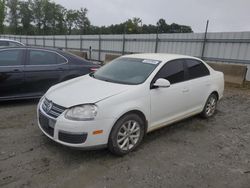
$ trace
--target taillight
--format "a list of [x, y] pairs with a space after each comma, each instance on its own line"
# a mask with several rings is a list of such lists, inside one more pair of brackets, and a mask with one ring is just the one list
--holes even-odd
[[96, 71], [100, 68], [96, 67], [93, 67], [89, 69], [91, 70], [89, 71], [94, 72]]

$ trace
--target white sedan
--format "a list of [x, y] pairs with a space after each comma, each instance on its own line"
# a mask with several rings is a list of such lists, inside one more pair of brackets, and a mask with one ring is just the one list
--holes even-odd
[[224, 89], [224, 78], [223, 73], [214, 70], [208, 65], [200, 59], [188, 56], [165, 54], [136, 54], [123, 56], [115, 60], [104, 66], [94, 73], [73, 79], [56, 85], [50, 88], [40, 101], [38, 107], [38, 124], [43, 133], [50, 138], [59, 143], [67, 146], [81, 148], [103, 147], [107, 146], [112, 153], [119, 155], [123, 155], [135, 149], [141, 142], [146, 133], [194, 115], [199, 114], [206, 118], [210, 117], [215, 113], [217, 101], [222, 98]]

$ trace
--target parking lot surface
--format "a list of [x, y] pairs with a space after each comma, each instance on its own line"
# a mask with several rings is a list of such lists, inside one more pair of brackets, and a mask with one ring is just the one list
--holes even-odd
[[223, 99], [219, 104], [217, 112], [211, 119], [206, 120], [197, 116], [187, 119], [151, 133], [146, 136], [140, 148], [136, 151], [124, 157], [115, 157], [106, 150], [90, 151], [74, 150], [57, 144], [50, 140], [38, 129], [36, 121], [36, 108], [37, 100], [2, 102], [0, 105], [0, 187], [72, 187], [76, 188], [91, 187], [173, 187], [207, 187], [250, 188], [250, 90], [227, 88]]

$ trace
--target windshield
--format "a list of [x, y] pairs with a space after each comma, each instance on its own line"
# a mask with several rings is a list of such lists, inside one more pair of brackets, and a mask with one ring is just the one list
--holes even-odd
[[90, 75], [97, 79], [115, 83], [134, 85], [139, 84], [144, 82], [157, 66], [160, 62], [160, 61], [144, 59], [132, 58], [120, 58], [115, 60], [104, 66], [94, 73]]

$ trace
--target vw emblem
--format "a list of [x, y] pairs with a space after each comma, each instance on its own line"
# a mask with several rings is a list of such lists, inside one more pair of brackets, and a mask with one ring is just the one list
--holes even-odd
[[47, 113], [52, 109], [53, 105], [52, 101], [49, 101], [48, 105], [47, 105], [45, 110]]

